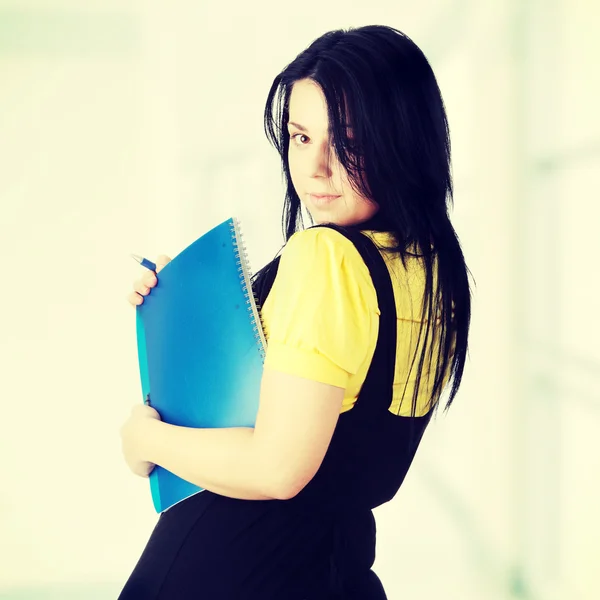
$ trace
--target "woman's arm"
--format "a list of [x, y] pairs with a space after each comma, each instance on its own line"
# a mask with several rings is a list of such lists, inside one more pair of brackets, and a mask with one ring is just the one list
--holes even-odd
[[315, 475], [325, 455], [338, 420], [345, 389], [265, 368], [262, 378], [259, 408], [255, 428], [198, 429], [170, 425], [154, 419], [144, 419], [143, 430], [140, 434], [140, 453], [144, 458], [205, 489], [229, 497], [253, 500], [290, 498], [297, 494]]
[[252, 500], [273, 499], [277, 496], [272, 492], [268, 464], [256, 451], [256, 444], [254, 438], [254, 428], [197, 429], [172, 425], [155, 419], [145, 419], [146, 431], [144, 432], [145, 446], [142, 451], [148, 461], [161, 466], [182, 478], [210, 491], [229, 497]]

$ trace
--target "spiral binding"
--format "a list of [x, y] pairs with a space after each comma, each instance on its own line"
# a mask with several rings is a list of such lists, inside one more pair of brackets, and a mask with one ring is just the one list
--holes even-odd
[[252, 287], [251, 282], [252, 274], [250, 266], [246, 247], [244, 241], [240, 223], [238, 218], [234, 217], [231, 220], [230, 227], [236, 263], [242, 284], [243, 291], [246, 298], [247, 309], [249, 314], [255, 337], [261, 358], [264, 361], [266, 353], [266, 340], [264, 334], [264, 326], [261, 313], [258, 307], [257, 298]]

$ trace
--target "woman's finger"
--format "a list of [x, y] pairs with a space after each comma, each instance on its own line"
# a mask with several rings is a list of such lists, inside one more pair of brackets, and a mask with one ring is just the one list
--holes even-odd
[[135, 306], [139, 305], [143, 303], [143, 298], [139, 294], [135, 292], [131, 292], [127, 297], [128, 302], [131, 304]]
[[157, 282], [157, 278], [155, 272], [153, 271], [148, 271], [143, 274], [143, 275], [140, 280], [141, 283], [146, 286], [150, 288], [155, 286]]
[[134, 280], [133, 288], [136, 293], [143, 295], [147, 295], [150, 291], [150, 287], [145, 284], [143, 279], [139, 279], [135, 281]]
[[171, 261], [171, 258], [165, 255], [160, 255], [156, 261], [156, 272], [144, 269], [144, 272], [140, 278], [134, 281], [133, 286], [134, 291], [130, 293], [127, 297], [129, 303], [135, 306], [142, 304], [145, 296], [149, 294], [152, 287], [156, 286], [157, 282], [157, 273], [167, 264]]
[[166, 255], [161, 255], [157, 257], [156, 262], [156, 267], [157, 267], [156, 271], [157, 273], [167, 264], [171, 261], [171, 258]]

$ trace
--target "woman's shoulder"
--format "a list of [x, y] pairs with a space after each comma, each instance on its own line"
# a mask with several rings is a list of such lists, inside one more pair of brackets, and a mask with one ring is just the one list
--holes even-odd
[[334, 268], [344, 265], [362, 269], [361, 265], [366, 268], [361, 256], [352, 241], [336, 230], [328, 227], [312, 227], [295, 233], [287, 241], [281, 255], [282, 263], [305, 263], [322, 268]]
[[300, 245], [308, 247], [335, 248], [342, 247], [353, 246], [352, 242], [341, 233], [332, 227], [322, 226], [314, 226], [309, 228], [296, 232], [290, 237], [286, 245], [286, 248], [291, 245]]
[[[312, 257], [316, 255], [325, 256], [343, 257], [347, 260], [357, 264], [364, 263], [358, 250], [352, 241], [342, 233], [336, 229], [331, 227], [322, 226], [320, 227], [311, 227], [294, 233], [289, 239], [282, 253], [303, 255], [307, 257]], [[378, 241], [376, 237], [373, 241]], [[387, 239], [387, 237], [378, 239]]]
[[369, 270], [362, 257], [352, 241], [336, 230], [328, 227], [312, 227], [292, 234], [282, 252], [279, 269], [286, 273], [298, 275], [305, 283], [308, 278], [316, 285], [322, 284], [329, 286], [349, 286], [372, 287]]

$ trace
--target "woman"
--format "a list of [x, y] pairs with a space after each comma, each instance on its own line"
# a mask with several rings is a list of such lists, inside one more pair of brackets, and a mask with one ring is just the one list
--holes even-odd
[[[165, 425], [152, 407], [137, 405], [121, 431], [125, 458], [133, 472], [146, 477], [156, 463], [207, 490], [172, 507], [160, 517], [147, 546], [119, 598], [256, 600], [378, 599], [387, 597], [374, 571], [375, 527], [372, 509], [390, 500], [400, 487], [444, 388], [453, 379], [446, 410], [458, 391], [466, 359], [470, 312], [468, 271], [446, 208], [452, 196], [449, 135], [443, 102], [433, 72], [421, 51], [407, 36], [390, 27], [370, 26], [330, 32], [317, 39], [275, 78], [266, 103], [264, 128], [281, 156], [287, 186], [284, 213], [286, 243], [281, 253], [255, 276], [253, 283], [268, 343], [256, 427], [207, 430]], [[157, 282], [153, 273], [136, 283], [128, 300], [136, 306]], [[301, 204], [315, 226], [303, 229]]]

